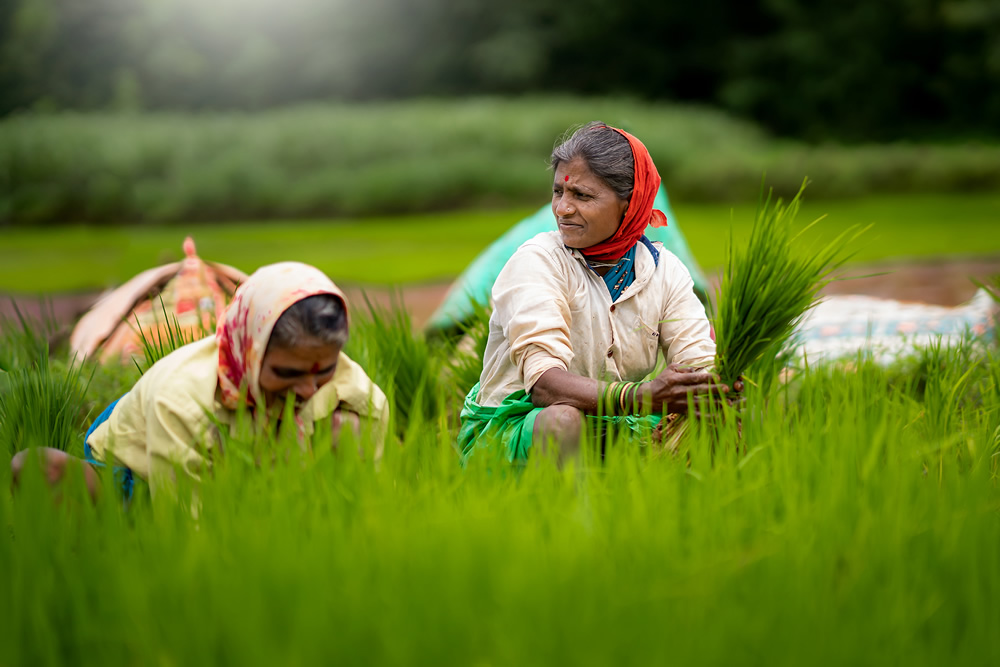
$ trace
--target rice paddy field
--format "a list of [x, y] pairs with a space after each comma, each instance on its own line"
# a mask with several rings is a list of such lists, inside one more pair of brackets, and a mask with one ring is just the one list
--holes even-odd
[[[393, 423], [383, 457], [376, 463], [369, 437], [332, 449], [322, 428], [305, 448], [285, 433], [226, 435], [211, 474], [196, 488], [182, 482], [173, 495], [140, 493], [125, 507], [107, 474], [96, 504], [73, 476], [53, 491], [33, 464], [13, 491], [9, 465], [0, 465], [0, 567], [7, 583], [0, 587], [0, 665], [542, 664], [825, 664], [986, 665], [1000, 662], [1000, 355], [995, 337], [917, 348], [887, 367], [861, 356], [826, 365], [801, 365], [786, 373], [774, 358], [755, 363], [743, 405], [691, 424], [675, 450], [612, 433], [602, 450], [591, 440], [579, 459], [563, 467], [539, 455], [518, 469], [484, 449], [462, 464], [455, 447], [461, 401], [480, 375], [486, 310], [479, 310], [464, 342], [421, 333], [404, 309], [355, 303], [348, 352], [389, 395]], [[336, 278], [381, 284], [452, 276], [482, 247], [528, 210], [340, 222], [200, 226], [200, 255], [245, 268], [290, 257], [314, 262]], [[0, 443], [6, 456], [33, 446], [54, 446], [82, 456], [82, 434], [96, 415], [137, 381], [142, 367], [72, 362], [51, 321], [0, 321]], [[948, 253], [995, 254], [997, 198], [978, 196], [876, 197], [802, 207], [803, 221], [829, 212], [829, 227], [816, 226], [809, 240], [822, 242], [833, 229], [876, 223], [852, 248], [855, 261]], [[178, 228], [77, 228], [5, 231], [0, 272], [1, 287], [23, 292], [98, 287], [170, 258], [151, 255], [180, 242]], [[722, 264], [729, 231], [740, 245], [749, 233], [752, 205], [713, 207], [678, 204], [678, 213], [695, 254], [708, 269]]]
[[[305, 450], [280, 433], [257, 439], [227, 438], [212, 475], [197, 489], [181, 484], [175, 497], [143, 495], [125, 509], [107, 476], [99, 502], [90, 504], [79, 480], [70, 479], [52, 493], [31, 465], [16, 493], [0, 492], [0, 565], [7, 583], [0, 587], [2, 665], [538, 664], [996, 664], [1000, 659], [1000, 361], [995, 342], [970, 339], [957, 349], [932, 345], [886, 369], [862, 357], [834, 365], [799, 368], [788, 382], [751, 386], [739, 416], [726, 409], [713, 421], [695, 422], [675, 452], [627, 439], [613, 439], [602, 459], [591, 446], [577, 462], [562, 468], [539, 456], [518, 470], [490, 455], [475, 456], [463, 468], [454, 447], [461, 398], [480, 372], [476, 354], [414, 332], [404, 311], [361, 309], [355, 313], [348, 351], [390, 395], [394, 425], [384, 456], [375, 466], [368, 440], [331, 451], [321, 432]], [[0, 435], [7, 454], [39, 443], [81, 454], [84, 425], [138, 378], [138, 369], [71, 364], [59, 348], [48, 350], [44, 323], [3, 327], [0, 346]], [[10, 470], [0, 465], [0, 487], [10, 488]]]

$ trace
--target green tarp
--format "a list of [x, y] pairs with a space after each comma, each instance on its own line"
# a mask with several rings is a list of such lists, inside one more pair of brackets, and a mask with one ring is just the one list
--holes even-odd
[[[517, 223], [476, 257], [456, 280], [448, 292], [442, 305], [437, 309], [427, 325], [429, 329], [445, 330], [450, 329], [467, 320], [473, 313], [473, 301], [484, 303], [488, 302], [493, 284], [503, 267], [520, 245], [541, 232], [556, 230], [551, 205], [545, 205], [539, 211]], [[692, 255], [670, 206], [665, 189], [661, 185], [653, 206], [664, 212], [668, 220], [668, 227], [648, 227], [645, 234], [653, 241], [661, 241], [664, 247], [678, 257], [688, 268], [694, 281], [695, 289], [702, 301], [706, 300], [708, 285], [706, 278]]]

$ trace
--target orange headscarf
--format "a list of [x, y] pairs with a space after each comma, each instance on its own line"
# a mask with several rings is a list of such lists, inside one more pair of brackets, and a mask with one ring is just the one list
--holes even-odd
[[628, 140], [632, 151], [634, 163], [634, 183], [631, 198], [622, 223], [611, 237], [597, 244], [580, 250], [587, 259], [599, 261], [616, 261], [625, 255], [641, 238], [647, 225], [658, 227], [667, 226], [667, 218], [661, 211], [653, 209], [653, 204], [661, 182], [658, 172], [645, 146], [635, 137], [621, 129], [603, 126], [619, 133]]
[[332, 294], [342, 301], [346, 310], [347, 303], [343, 293], [327, 276], [314, 267], [296, 262], [284, 262], [263, 267], [254, 272], [237, 290], [234, 297], [217, 328], [216, 336], [219, 352], [218, 379], [222, 405], [233, 410], [237, 409], [242, 389], [246, 391], [247, 405], [265, 405], [264, 396], [259, 384], [262, 361], [273, 328], [280, 316], [293, 304], [307, 297], [322, 294]]

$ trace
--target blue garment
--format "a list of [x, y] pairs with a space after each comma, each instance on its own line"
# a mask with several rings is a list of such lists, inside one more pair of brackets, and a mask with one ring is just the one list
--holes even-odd
[[651, 254], [654, 260], [654, 266], [658, 266], [659, 258], [660, 254], [659, 251], [653, 244], [647, 236], [643, 235], [640, 239], [640, 242], [644, 244]]
[[[635, 280], [635, 259], [638, 242], [602, 277], [610, 293], [612, 302], [616, 301], [620, 296]], [[659, 252], [644, 234], [640, 240], [650, 252], [654, 260], [654, 264], [658, 266]]]
[[[94, 458], [87, 440], [97, 427], [109, 419], [116, 405], [124, 395], [110, 404], [95, 420], [86, 433], [84, 440], [84, 451], [87, 462], [96, 467], [101, 468], [107, 467], [106, 463], [98, 461]], [[112, 471], [121, 491], [123, 498], [127, 501], [131, 499], [134, 489], [134, 477], [133, 472], [130, 468], [123, 466], [113, 466]]]

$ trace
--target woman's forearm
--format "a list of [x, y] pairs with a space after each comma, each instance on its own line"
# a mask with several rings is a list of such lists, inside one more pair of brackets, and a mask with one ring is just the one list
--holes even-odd
[[551, 405], [569, 405], [590, 414], [597, 413], [601, 386], [597, 380], [580, 376], [558, 368], [552, 368], [543, 373], [531, 390], [531, 399], [534, 406], [539, 407], [547, 407]]
[[[709, 372], [682, 368], [672, 363], [659, 376], [648, 382], [638, 383], [631, 389], [618, 393], [619, 400], [603, 406], [604, 414], [632, 414], [646, 411], [656, 414], [665, 414], [669, 412], [688, 412], [691, 398], [698, 395], [719, 396], [729, 392], [730, 388], [719, 383], [717, 378]], [[547, 407], [551, 405], [569, 405], [589, 414], [598, 414], [601, 400], [606, 397], [608, 385], [561, 369], [553, 368], [544, 372], [531, 390], [532, 404], [537, 407]], [[737, 383], [736, 391], [742, 391], [741, 383]]]
[[[607, 415], [630, 414], [641, 411], [644, 403], [648, 406], [652, 404], [652, 412], [659, 412], [661, 407], [666, 401], [661, 399], [658, 403], [650, 393], [653, 385], [649, 383], [631, 383], [635, 388], [618, 395], [618, 400], [609, 402], [608, 392], [611, 383], [604, 383], [560, 369], [554, 368], [544, 372], [532, 389], [531, 394], [532, 403], [536, 407], [547, 407], [551, 405], [569, 405], [589, 414], [603, 413]], [[603, 408], [599, 409], [602, 399], [606, 402]]]
[[[551, 405], [566, 405], [574, 407], [588, 414], [602, 413], [607, 415], [632, 414], [641, 410], [644, 395], [649, 393], [650, 383], [629, 383], [637, 386], [633, 389], [618, 395], [618, 400], [610, 401], [609, 392], [611, 384], [580, 376], [561, 369], [553, 368], [544, 372], [532, 389], [531, 394], [532, 403], [536, 407], [547, 407]], [[647, 397], [646, 404], [652, 403]], [[599, 407], [603, 399], [604, 405]]]

